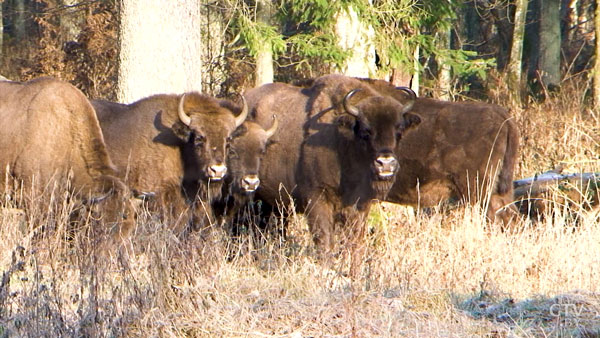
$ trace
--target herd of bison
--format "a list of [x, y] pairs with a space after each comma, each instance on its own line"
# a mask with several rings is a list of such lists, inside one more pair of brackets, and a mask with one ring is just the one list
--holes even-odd
[[262, 219], [267, 219], [291, 202], [306, 217], [314, 243], [320, 252], [333, 252], [342, 244], [354, 252], [360, 252], [370, 206], [377, 200], [422, 207], [432, 206], [449, 199], [485, 203], [489, 220], [508, 223], [514, 215], [513, 196], [513, 173], [519, 145], [518, 128], [506, 109], [493, 104], [470, 102], [449, 102], [417, 97], [412, 90], [381, 80], [354, 78], [341, 75], [326, 75], [297, 84], [271, 83], [247, 91], [236, 100], [219, 99], [196, 92], [154, 95], [129, 104], [87, 99], [81, 91], [66, 82], [46, 77], [24, 82], [0, 81], [0, 165], [3, 171], [0, 191], [8, 200], [15, 186], [26, 191], [43, 191], [51, 180], [69, 180], [72, 193], [82, 203], [100, 206], [103, 221], [117, 238], [131, 237], [141, 199], [153, 213], [169, 220], [173, 231], [184, 232], [217, 223], [229, 226], [246, 220], [236, 211], [260, 200]]

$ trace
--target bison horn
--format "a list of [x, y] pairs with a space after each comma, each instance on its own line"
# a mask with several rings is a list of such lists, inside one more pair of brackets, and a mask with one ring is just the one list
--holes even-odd
[[354, 89], [346, 94], [343, 100], [343, 105], [346, 112], [356, 118], [360, 118], [361, 114], [360, 115], [360, 110], [355, 106], [354, 106], [349, 103], [349, 99], [357, 92], [361, 90], [359, 89]]
[[266, 135], [267, 139], [274, 135], [278, 127], [278, 120], [276, 115], [274, 113], [273, 118], [272, 126], [267, 130], [266, 131]]
[[186, 94], [183, 94], [180, 100], [178, 110], [178, 114], [181, 121], [183, 123], [187, 126], [189, 126], [191, 123], [191, 118], [185, 113], [184, 108], [184, 102]]
[[416, 93], [411, 89], [407, 87], [401, 86], [403, 87], [396, 87], [396, 89], [404, 92], [408, 94], [409, 98], [408, 102], [406, 102], [402, 111], [402, 113], [406, 113], [407, 112], [411, 109], [414, 104], [417, 97]]
[[114, 193], [115, 192], [111, 189], [110, 191], [103, 195], [98, 197], [94, 197], [90, 198], [87, 202], [88, 204], [93, 205], [101, 203]]
[[235, 122], [236, 128], [240, 126], [245, 120], [248, 114], [248, 107], [247, 102], [244, 96], [242, 95], [241, 97], [243, 105], [243, 107], [241, 113], [235, 118]]

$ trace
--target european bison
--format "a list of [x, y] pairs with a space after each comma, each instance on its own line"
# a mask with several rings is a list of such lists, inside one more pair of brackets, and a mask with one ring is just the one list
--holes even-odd
[[398, 141], [406, 129], [419, 124], [419, 116], [407, 112], [413, 106], [409, 99], [403, 104], [392, 98], [379, 94], [366, 83], [341, 75], [328, 75], [316, 79], [310, 88], [303, 88], [281, 83], [268, 84], [248, 91], [246, 95], [252, 116], [263, 126], [269, 125], [271, 117], [275, 113], [280, 119], [280, 126], [271, 139], [273, 143], [267, 150], [260, 169], [261, 184], [256, 194], [258, 198], [271, 205], [291, 197], [298, 211], [306, 215], [316, 246], [331, 252], [335, 245], [334, 234], [338, 232], [350, 232], [351, 245], [359, 244], [355, 241], [363, 236], [366, 217], [373, 199], [383, 199], [394, 182], [394, 175], [398, 170], [399, 164], [394, 153]]
[[[278, 128], [278, 121], [274, 115], [272, 125], [266, 130], [254, 121], [245, 121], [236, 131], [233, 136], [229, 153], [227, 159], [227, 165], [229, 169], [223, 185], [223, 189], [222, 198], [215, 202], [214, 206], [218, 215], [223, 216], [227, 226], [231, 227], [234, 218], [244, 205], [252, 200], [254, 193], [258, 188], [260, 184], [259, 171], [261, 161], [269, 144], [269, 140]], [[243, 217], [238, 217], [239, 219], [235, 222], [249, 221]]]
[[247, 115], [246, 103], [237, 116], [234, 111], [239, 111], [232, 102], [216, 99], [207, 95], [193, 92], [181, 95], [155, 95], [127, 105], [101, 100], [91, 101], [96, 109], [102, 130], [106, 138], [109, 153], [122, 173], [125, 181], [133, 190], [140, 193], [151, 192], [157, 195], [157, 202], [164, 207], [171, 209], [171, 214], [176, 217], [174, 229], [179, 232], [188, 221], [191, 214], [186, 211], [192, 205], [199, 207], [201, 212], [194, 211], [193, 215], [202, 218], [194, 220], [194, 226], [203, 225], [212, 217], [211, 202], [220, 196], [222, 181], [227, 172], [226, 160], [228, 144], [232, 134], [244, 121]]
[[[395, 149], [395, 153], [404, 169], [397, 174], [396, 180], [385, 200], [394, 203], [424, 207], [434, 206], [440, 202], [451, 198], [472, 203], [480, 202], [487, 205], [487, 215], [490, 220], [500, 218], [505, 226], [516, 213], [516, 209], [513, 205], [513, 174], [519, 146], [519, 133], [516, 123], [505, 108], [492, 104], [473, 102], [449, 102], [425, 98], [417, 98], [411, 111], [421, 116], [422, 121], [418, 128], [405, 134]], [[382, 95], [395, 98], [400, 103], [412, 100], [402, 88], [396, 88], [387, 81], [361, 78], [361, 82], [371, 86]]]
[[[133, 206], [128, 201], [129, 191], [120, 179], [116, 177], [118, 171], [110, 159], [94, 109], [82, 92], [68, 83], [52, 78], [45, 77], [21, 83], [21, 82], [0, 81], [0, 162], [1, 171], [7, 170], [7, 175], [15, 179], [26, 190], [41, 194], [53, 181], [62, 182], [69, 176], [72, 189], [77, 197], [90, 201], [102, 196], [103, 216], [106, 222], [119, 224], [120, 235], [126, 236], [133, 227], [134, 219]], [[2, 174], [0, 181], [0, 191], [8, 192], [7, 182]]]

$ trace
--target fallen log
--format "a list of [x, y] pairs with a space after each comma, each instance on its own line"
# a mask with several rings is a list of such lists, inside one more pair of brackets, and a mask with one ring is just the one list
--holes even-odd
[[533, 217], [543, 215], [544, 213], [552, 203], [573, 208], [577, 211], [589, 210], [598, 206], [600, 200], [598, 194], [600, 183], [600, 173], [567, 173], [563, 174], [555, 171], [550, 171], [535, 176], [514, 181], [513, 183], [515, 203], [521, 212]]

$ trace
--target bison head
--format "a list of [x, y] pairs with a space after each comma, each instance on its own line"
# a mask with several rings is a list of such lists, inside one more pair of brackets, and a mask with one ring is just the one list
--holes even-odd
[[356, 138], [365, 144], [368, 149], [368, 153], [373, 155], [371, 166], [377, 179], [388, 180], [393, 178], [399, 167], [394, 150], [404, 131], [419, 124], [421, 120], [419, 116], [408, 112], [412, 107], [416, 98], [416, 94], [410, 90], [411, 99], [403, 105], [397, 101], [391, 98], [377, 95], [364, 98], [354, 105], [350, 103], [351, 98], [361, 89], [354, 89], [346, 94], [343, 100], [343, 105], [345, 112], [354, 118], [353, 129]]
[[255, 122], [247, 121], [235, 132], [228, 158], [228, 165], [231, 169], [232, 185], [232, 191], [249, 194], [255, 192], [261, 182], [258, 176], [261, 159], [266, 151], [269, 139], [275, 132], [278, 126], [277, 116], [273, 116], [273, 122], [270, 128], [266, 130]]
[[[194, 93], [181, 96], [178, 106], [178, 114], [179, 120], [173, 127], [174, 132], [183, 140], [187, 147], [187, 152], [193, 152], [195, 166], [200, 173], [199, 179], [203, 180], [218, 181], [222, 180], [227, 172], [226, 159], [229, 142], [233, 133], [244, 121], [247, 116], [248, 110], [245, 100], [242, 96], [243, 106], [239, 115], [235, 116], [232, 110], [222, 106], [219, 101], [211, 97]], [[184, 154], [185, 157], [193, 154]]]

